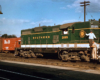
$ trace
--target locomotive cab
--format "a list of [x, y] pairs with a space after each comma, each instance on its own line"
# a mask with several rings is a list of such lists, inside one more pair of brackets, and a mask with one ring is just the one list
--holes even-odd
[[68, 24], [64, 24], [60, 26], [60, 30], [62, 30], [62, 34], [65, 35], [69, 34], [69, 28], [75, 23], [66, 23]]
[[68, 28], [64, 28], [66, 29], [62, 29], [62, 35], [67, 35], [68, 33]]

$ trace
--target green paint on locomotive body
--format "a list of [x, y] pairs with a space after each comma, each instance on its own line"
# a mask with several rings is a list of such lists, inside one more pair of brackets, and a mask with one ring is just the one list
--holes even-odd
[[[62, 25], [50, 26], [46, 26], [38, 27], [30, 29], [22, 30], [21, 33], [21, 41], [22, 45], [26, 45], [29, 44], [27, 45], [38, 44], [56, 44], [67, 43], [65, 44], [70, 43], [88, 43], [88, 37], [83, 35], [83, 37], [80, 37], [80, 33], [82, 30], [86, 33], [89, 33], [91, 29], [96, 36], [97, 38], [97, 40], [94, 40], [98, 43], [100, 43], [100, 33], [99, 35], [100, 30], [100, 26], [99, 21], [89, 21], [87, 22], [78, 22], [70, 24], [69, 23], [67, 24]], [[68, 31], [67, 34], [63, 34], [64, 31]]]

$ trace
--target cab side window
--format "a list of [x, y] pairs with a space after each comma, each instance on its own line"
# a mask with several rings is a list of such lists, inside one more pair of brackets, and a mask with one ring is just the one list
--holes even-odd
[[66, 35], [68, 34], [68, 28], [62, 30], [63, 33], [61, 34]]

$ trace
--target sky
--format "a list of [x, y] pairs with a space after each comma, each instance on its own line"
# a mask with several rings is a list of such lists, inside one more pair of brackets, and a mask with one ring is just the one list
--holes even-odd
[[[80, 6], [80, 2], [83, 2], [84, 0], [0, 0], [1, 10], [3, 13], [4, 14], [0, 14], [0, 35], [6, 34], [11, 35], [17, 35], [15, 36], [20, 37], [21, 35], [21, 30], [26, 29], [30, 29], [36, 27], [38, 27], [40, 23], [40, 26], [52, 26], [55, 24], [56, 25], [61, 25], [66, 23], [75, 22], [81, 21], [82, 23], [84, 20], [84, 8]], [[88, 19], [92, 19], [99, 20], [100, 18], [100, 0], [89, 0], [87, 1], [90, 1], [90, 6], [89, 4], [86, 8], [86, 21], [90, 20]], [[85, 0], [86, 2], [87, 0]]]

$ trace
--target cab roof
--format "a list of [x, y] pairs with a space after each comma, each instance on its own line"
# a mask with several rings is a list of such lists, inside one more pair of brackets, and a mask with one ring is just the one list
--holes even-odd
[[74, 24], [77, 23], [82, 23], [80, 22], [75, 22], [71, 23], [67, 23], [60, 26], [60, 29], [64, 29], [70, 27]]

